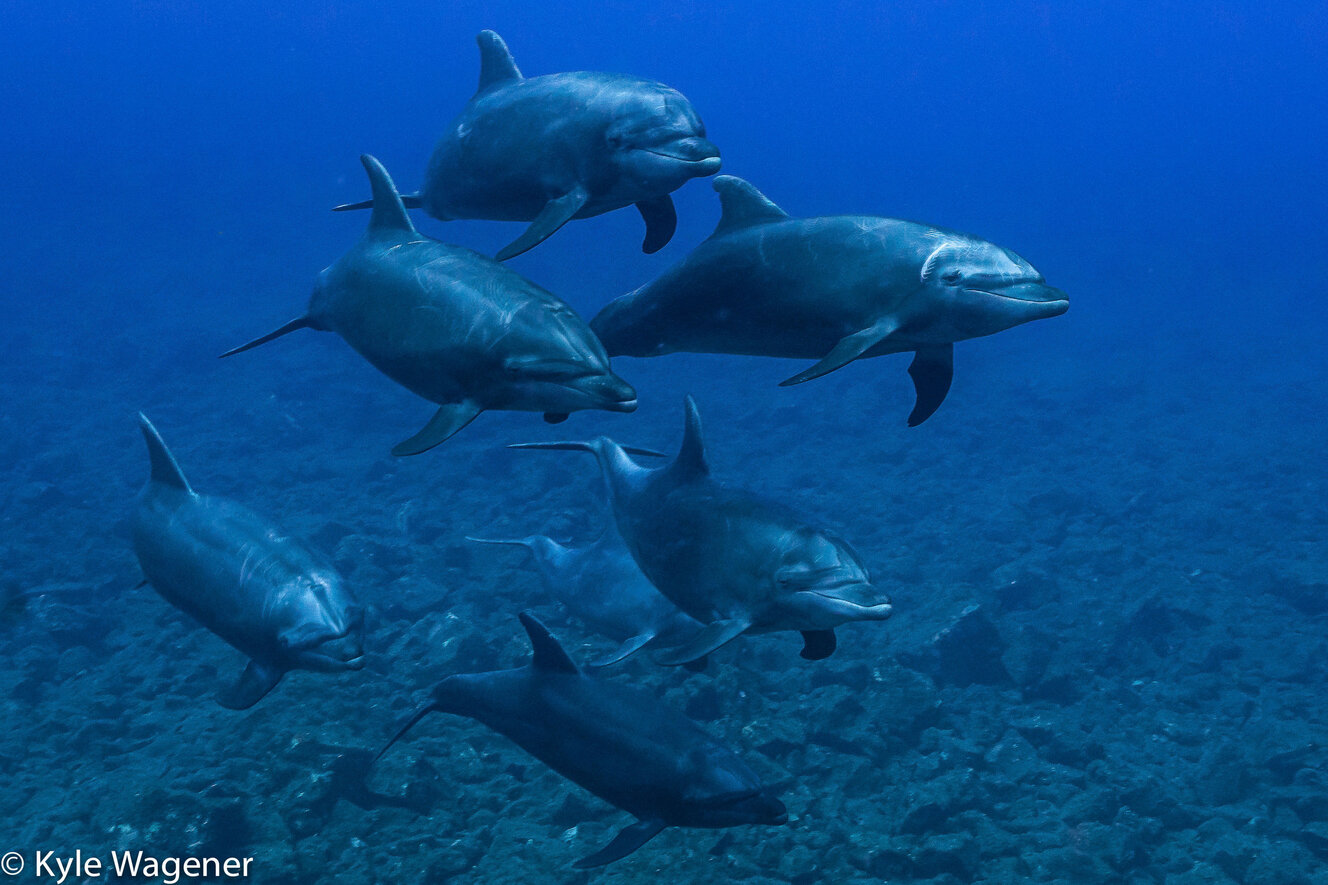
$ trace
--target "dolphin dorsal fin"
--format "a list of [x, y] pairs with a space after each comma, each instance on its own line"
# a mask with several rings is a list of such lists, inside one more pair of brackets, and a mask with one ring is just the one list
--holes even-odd
[[719, 195], [721, 204], [721, 217], [712, 237], [750, 226], [786, 219], [789, 215], [766, 197], [750, 183], [736, 176], [720, 175], [713, 180], [712, 186]]
[[373, 196], [372, 211], [367, 230], [371, 234], [396, 233], [414, 235], [416, 230], [407, 213], [400, 196], [389, 174], [380, 162], [371, 155], [362, 154], [361, 161], [369, 177]]
[[176, 461], [152, 423], [140, 411], [139, 416], [140, 426], [149, 452], [151, 468], [149, 482], [173, 487], [190, 494], [193, 492]]
[[685, 398], [685, 424], [684, 435], [679, 451], [669, 470], [681, 476], [708, 475], [709, 470], [705, 455], [699, 411], [692, 396], [688, 394]]
[[556, 672], [577, 675], [581, 672], [561, 646], [544, 625], [529, 612], [522, 612], [519, 616], [521, 622], [527, 632], [531, 642], [533, 653], [532, 667], [536, 670], [546, 672]]
[[481, 69], [477, 92], [483, 91], [496, 83], [524, 79], [505, 42], [497, 33], [491, 30], [483, 30], [477, 37], [481, 58]]

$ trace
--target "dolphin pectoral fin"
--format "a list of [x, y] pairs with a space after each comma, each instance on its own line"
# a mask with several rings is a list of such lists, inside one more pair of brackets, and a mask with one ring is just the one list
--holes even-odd
[[[597, 454], [597, 448], [596, 443], [589, 441], [559, 441], [557, 442], [540, 442], [508, 444], [506, 448], [513, 449], [536, 450], [583, 451]], [[667, 454], [641, 447], [631, 446], [620, 446], [621, 450], [630, 455], [665, 458], [669, 457]]]
[[425, 427], [412, 437], [400, 443], [391, 450], [394, 456], [405, 456], [419, 454], [440, 444], [462, 429], [477, 417], [484, 410], [470, 399], [457, 403], [442, 405]]
[[596, 668], [603, 668], [620, 662], [638, 651], [655, 637], [656, 633], [651, 630], [630, 638], [622, 643], [616, 650], [591, 662], [590, 666]]
[[813, 631], [801, 631], [804, 641], [804, 647], [800, 654], [804, 659], [813, 661], [825, 659], [832, 655], [837, 646], [837, 640], [833, 630], [817, 630]]
[[309, 316], [301, 316], [287, 323], [273, 331], [223, 353], [219, 358], [225, 358], [248, 350], [299, 329], [311, 327], [311, 322]]
[[779, 386], [791, 386], [820, 377], [841, 368], [864, 354], [898, 328], [898, 322], [891, 318], [842, 338], [828, 354], [813, 366], [781, 382]]
[[251, 660], [234, 685], [218, 693], [217, 700], [222, 706], [234, 710], [243, 710], [253, 706], [278, 684], [284, 674], [282, 670], [264, 665]]
[[666, 824], [659, 820], [642, 820], [621, 830], [608, 845], [596, 852], [575, 862], [574, 867], [580, 869], [586, 869], [605, 865], [621, 859], [633, 853], [666, 828]]
[[[333, 207], [332, 211], [336, 212], [372, 209], [375, 202], [371, 199], [354, 203], [342, 204]], [[399, 195], [403, 206], [408, 209], [423, 209], [422, 193]]]
[[707, 625], [685, 644], [662, 651], [655, 656], [655, 662], [665, 666], [683, 665], [704, 657], [736, 638], [750, 626], [750, 621], [740, 618], [717, 620]]
[[590, 196], [583, 185], [578, 185], [561, 197], [549, 201], [521, 236], [498, 252], [495, 258], [499, 261], [504, 261], [523, 253], [542, 242], [555, 232], [575, 215], [585, 204]]
[[915, 427], [927, 419], [938, 409], [950, 389], [953, 377], [953, 343], [918, 349], [908, 371], [914, 383], [916, 394], [915, 405], [907, 420], [908, 426]]
[[682, 665], [688, 672], [696, 673], [704, 672], [708, 669], [709, 660], [708, 656], [704, 656], [687, 662]]
[[652, 254], [660, 250], [670, 241], [676, 230], [677, 224], [677, 216], [675, 207], [670, 195], [666, 194], [649, 200], [639, 201], [636, 205], [646, 225], [646, 234], [642, 247], [643, 253]]

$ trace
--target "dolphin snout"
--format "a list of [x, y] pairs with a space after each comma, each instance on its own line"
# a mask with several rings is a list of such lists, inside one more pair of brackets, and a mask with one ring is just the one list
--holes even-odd
[[593, 376], [580, 380], [577, 385], [585, 394], [603, 403], [602, 408], [612, 411], [631, 412], [637, 408], [637, 396], [633, 387], [621, 378], [611, 373]]
[[716, 145], [704, 137], [698, 136], [688, 136], [644, 149], [656, 155], [698, 165], [698, 170], [708, 175], [718, 171], [721, 165], [720, 153]]
[[1068, 309], [1068, 296], [1062, 291], [1039, 281], [1027, 281], [1005, 285], [979, 286], [972, 287], [977, 291], [981, 291], [1004, 298], [1032, 303], [1053, 304], [1062, 304]]

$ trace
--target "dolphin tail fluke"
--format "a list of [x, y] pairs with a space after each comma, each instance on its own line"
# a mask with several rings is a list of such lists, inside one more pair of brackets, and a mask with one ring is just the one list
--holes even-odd
[[[401, 194], [400, 198], [402, 205], [407, 209], [423, 209], [423, 198], [421, 193], [414, 194]], [[333, 207], [332, 211], [337, 212], [371, 209], [374, 207], [374, 199], [354, 203], [342, 204]]]
[[609, 844], [599, 851], [575, 862], [574, 867], [580, 869], [586, 869], [605, 865], [621, 859], [631, 854], [643, 846], [667, 826], [664, 822], [657, 820], [642, 820], [621, 830]]
[[781, 382], [779, 386], [791, 386], [820, 377], [836, 370], [857, 359], [897, 329], [899, 324], [894, 318], [889, 318], [862, 330], [842, 338], [828, 354], [813, 366]]
[[248, 664], [235, 684], [219, 693], [217, 699], [222, 706], [234, 710], [242, 710], [250, 708], [260, 700], [278, 684], [285, 673], [281, 670], [251, 660]]
[[140, 428], [142, 432], [149, 452], [150, 462], [150, 482], [170, 486], [188, 493], [192, 491], [180, 467], [151, 422], [140, 411], [139, 416]]
[[497, 261], [504, 261], [523, 253], [542, 242], [554, 233], [577, 214], [589, 199], [589, 193], [583, 185], [577, 185], [567, 193], [546, 203], [543, 209], [520, 237], [500, 250], [495, 257]]
[[937, 410], [947, 395], [953, 381], [953, 343], [918, 349], [908, 371], [914, 383], [916, 395], [915, 407], [910, 414], [907, 422], [910, 427], [918, 426]]
[[301, 316], [287, 323], [273, 331], [223, 353], [219, 358], [225, 358], [246, 351], [300, 329], [313, 327], [309, 316]]
[[428, 424], [412, 437], [400, 443], [392, 449], [393, 456], [405, 456], [419, 454], [440, 444], [472, 422], [483, 410], [479, 405], [468, 399], [459, 403], [447, 404], [440, 407]]
[[369, 767], [374, 764], [397, 742], [421, 720], [430, 713], [442, 711], [436, 702], [430, 702], [415, 712], [398, 730], [370, 760]]

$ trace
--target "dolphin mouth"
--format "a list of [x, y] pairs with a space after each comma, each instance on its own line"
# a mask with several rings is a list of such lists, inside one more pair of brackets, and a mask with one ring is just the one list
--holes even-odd
[[636, 150], [695, 168], [707, 175], [716, 173], [722, 164], [718, 148], [711, 142], [704, 138], [692, 136], [649, 147], [638, 147]]
[[993, 285], [988, 288], [976, 286], [966, 287], [964, 291], [978, 295], [984, 295], [1018, 302], [1042, 305], [1059, 313], [1063, 313], [1068, 309], [1069, 303], [1068, 296], [1060, 290], [1040, 282], [1026, 281], [1004, 285]]
[[[857, 595], [868, 598], [877, 592], [872, 585], [858, 581], [844, 581], [829, 585], [823, 585], [798, 591], [823, 600], [826, 608], [833, 609], [837, 614], [850, 617], [854, 620], [884, 620], [889, 618], [894, 610], [890, 602], [857, 602], [848, 596]], [[846, 588], [853, 588], [851, 593], [845, 592]]]

